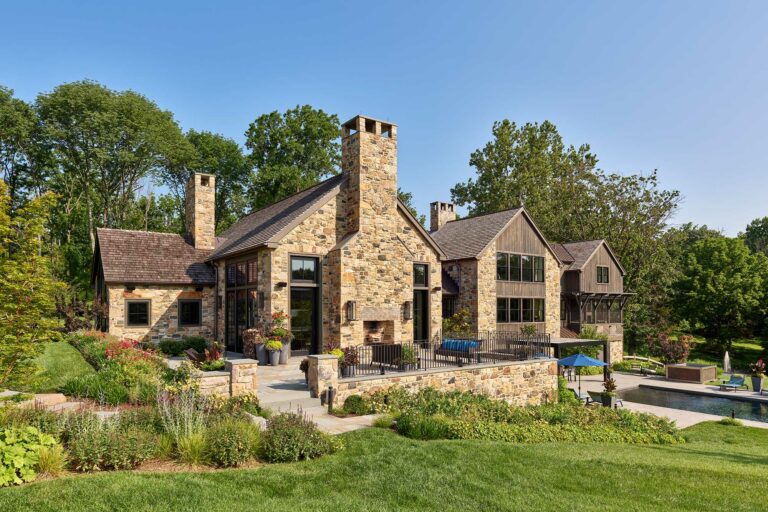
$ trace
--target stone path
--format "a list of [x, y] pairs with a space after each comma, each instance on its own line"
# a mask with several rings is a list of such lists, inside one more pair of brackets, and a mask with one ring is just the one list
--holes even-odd
[[[692, 392], [714, 396], [721, 396], [732, 399], [734, 392], [720, 392], [717, 387], [690, 383], [683, 383], [667, 381], [662, 377], [633, 375], [614, 372], [612, 376], [616, 381], [618, 391], [637, 387], [641, 384], [664, 389]], [[633, 411], [651, 413], [658, 416], [667, 418], [675, 421], [679, 428], [683, 428], [707, 421], [721, 421], [722, 416], [690, 411], [629, 402], [625, 400], [623, 403], [626, 408]], [[581, 376], [581, 386], [582, 392], [593, 391], [602, 391], [602, 375]], [[748, 420], [740, 420], [744, 425], [757, 428], [768, 429], [768, 423]], [[578, 380], [570, 384], [570, 387], [575, 389], [578, 385]], [[763, 396], [759, 399], [768, 403], [767, 397]], [[752, 392], [736, 392], [747, 394], [756, 395]]]

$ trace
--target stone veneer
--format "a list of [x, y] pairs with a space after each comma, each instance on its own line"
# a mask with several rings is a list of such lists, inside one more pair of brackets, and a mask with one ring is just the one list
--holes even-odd
[[504, 400], [518, 406], [533, 405], [555, 401], [557, 397], [557, 368], [555, 360], [518, 361], [459, 368], [438, 368], [429, 370], [382, 376], [372, 376], [344, 379], [338, 379], [338, 359], [332, 356], [309, 356], [310, 364], [309, 380], [311, 391], [315, 397], [332, 386], [336, 391], [336, 406], [341, 405], [348, 396], [384, 390], [390, 387], [399, 386], [411, 391], [429, 387], [443, 391], [470, 391], [487, 395], [492, 398]]
[[[202, 287], [202, 291], [196, 291], [196, 286], [168, 285], [148, 285], [138, 286], [132, 291], [128, 291], [124, 285], [111, 285], [106, 286], [109, 308], [109, 321], [108, 332], [116, 336], [139, 340], [149, 340], [153, 338], [171, 336], [175, 334], [186, 335], [199, 335], [209, 338], [213, 338], [213, 325], [215, 301], [215, 292], [212, 286]], [[200, 299], [202, 303], [202, 323], [198, 326], [178, 327], [178, 299]], [[132, 299], [150, 300], [150, 325], [142, 327], [126, 326], [126, 301]]]
[[185, 218], [187, 233], [192, 237], [195, 248], [209, 250], [215, 248], [215, 176], [208, 174], [196, 173], [191, 176], [186, 185]]
[[623, 340], [609, 341], [609, 358], [608, 362], [611, 364], [619, 362], [623, 360]]
[[226, 360], [224, 371], [196, 372], [193, 377], [198, 381], [200, 392], [205, 395], [234, 396], [238, 396], [246, 394], [255, 394], [257, 390], [257, 373], [258, 361], [251, 359]]

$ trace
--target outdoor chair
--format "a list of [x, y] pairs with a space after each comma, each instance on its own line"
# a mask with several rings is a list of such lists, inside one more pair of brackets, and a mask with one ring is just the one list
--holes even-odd
[[730, 390], [737, 390], [741, 388], [748, 389], [748, 387], [745, 382], [745, 378], [734, 375], [732, 375], [728, 381], [722, 381], [720, 385], [720, 389], [725, 391]]
[[588, 405], [593, 401], [589, 394], [581, 393], [580, 393], [575, 389], [571, 389], [577, 399], [585, 403], [585, 405]]
[[480, 340], [469, 340], [445, 339], [434, 351], [435, 356], [442, 356], [450, 358], [455, 358], [457, 364], [464, 360], [468, 363], [479, 362], [480, 358], [479, 350], [482, 344]]

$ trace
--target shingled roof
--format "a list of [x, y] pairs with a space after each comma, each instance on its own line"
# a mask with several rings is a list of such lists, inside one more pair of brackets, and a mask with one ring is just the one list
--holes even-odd
[[432, 233], [433, 238], [446, 254], [446, 259], [451, 260], [475, 258], [486, 248], [521, 209], [518, 208], [451, 221], [443, 225], [439, 230]]
[[215, 274], [213, 268], [204, 262], [211, 251], [196, 249], [178, 234], [98, 228], [97, 233], [97, 254], [103, 271], [105, 283], [171, 284], [210, 285], [215, 284]]
[[558, 254], [569, 255], [567, 259], [560, 257], [561, 261], [567, 265], [563, 270], [581, 270], [601, 245], [605, 244], [607, 251], [614, 260], [622, 273], [626, 272], [604, 239], [584, 241], [572, 242], [561, 244], [552, 244], [553, 248]]
[[316, 185], [256, 211], [241, 219], [218, 237], [216, 249], [210, 254], [209, 259], [222, 258], [261, 246], [277, 243], [289, 231], [324, 204], [332, 197], [338, 193], [344, 178], [341, 174], [332, 177]]

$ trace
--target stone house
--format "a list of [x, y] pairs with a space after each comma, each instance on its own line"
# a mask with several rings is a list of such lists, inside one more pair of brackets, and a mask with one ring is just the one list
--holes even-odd
[[442, 314], [441, 260], [445, 254], [397, 197], [397, 125], [359, 115], [342, 125], [342, 173], [246, 216], [216, 238], [214, 231], [214, 176], [194, 174], [187, 187], [186, 208], [187, 236], [117, 230], [99, 230], [92, 274], [96, 295], [109, 304], [103, 328], [119, 335], [156, 340], [164, 336], [200, 333], [224, 342], [229, 350], [242, 351], [242, 330], [270, 320], [272, 313], [288, 312], [295, 353], [319, 353], [326, 346], [345, 346], [373, 342], [395, 343], [432, 339], [439, 335]]

